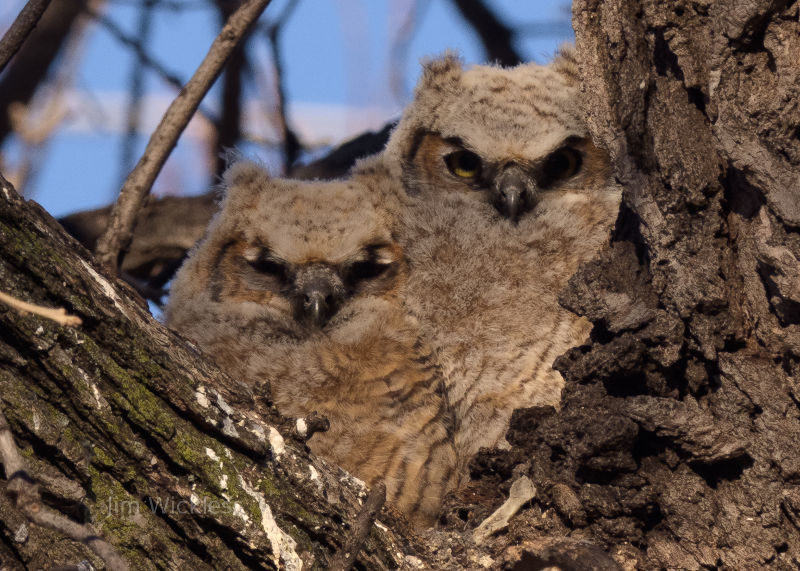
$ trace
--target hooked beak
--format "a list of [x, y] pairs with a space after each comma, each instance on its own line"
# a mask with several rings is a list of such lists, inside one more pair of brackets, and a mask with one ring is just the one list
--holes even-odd
[[317, 268], [311, 267], [299, 277], [299, 291], [296, 298], [295, 310], [298, 319], [316, 327], [322, 328], [338, 310], [341, 300], [341, 283], [334, 271], [330, 268], [323, 266]]
[[511, 165], [504, 170], [497, 179], [493, 191], [493, 204], [500, 214], [516, 223], [523, 214], [533, 209], [538, 202], [538, 193], [534, 182], [519, 165]]

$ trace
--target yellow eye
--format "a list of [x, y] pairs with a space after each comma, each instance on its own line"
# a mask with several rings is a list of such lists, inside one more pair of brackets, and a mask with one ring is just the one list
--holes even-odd
[[476, 154], [469, 151], [462, 150], [451, 153], [445, 156], [444, 159], [449, 171], [456, 176], [462, 178], [475, 178], [481, 173], [481, 160]]

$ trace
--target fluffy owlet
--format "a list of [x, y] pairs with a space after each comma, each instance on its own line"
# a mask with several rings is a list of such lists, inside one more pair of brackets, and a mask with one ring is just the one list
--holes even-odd
[[308, 444], [315, 453], [339, 465], [371, 484], [382, 478], [387, 486], [387, 497], [419, 524], [431, 524], [445, 492], [454, 486], [456, 477], [452, 414], [444, 399], [442, 376], [425, 344], [420, 341], [418, 323], [406, 311], [398, 297], [408, 273], [404, 255], [394, 236], [397, 199], [376, 179], [372, 182], [306, 182], [270, 179], [259, 166], [245, 162], [234, 165], [225, 176], [226, 195], [219, 214], [177, 275], [166, 312], [167, 323], [197, 343], [233, 375], [257, 388], [269, 383], [274, 404], [286, 416], [305, 416], [313, 410], [330, 419], [330, 431], [314, 435]]
[[482, 446], [501, 446], [513, 408], [558, 403], [564, 379], [551, 366], [556, 357], [587, 338], [589, 323], [558, 306], [558, 295], [578, 267], [606, 243], [619, 208], [620, 188], [614, 183], [607, 154], [593, 145], [582, 115], [577, 67], [570, 51], [563, 52], [548, 66], [529, 64], [507, 69], [481, 65], [464, 70], [457, 58], [447, 55], [426, 65], [414, 98], [392, 135], [382, 156], [360, 163], [354, 176], [388, 168], [401, 181], [409, 198], [399, 239], [411, 266], [403, 300], [422, 325], [425, 338], [431, 343], [445, 374], [448, 397], [455, 410], [457, 453], [465, 462]]

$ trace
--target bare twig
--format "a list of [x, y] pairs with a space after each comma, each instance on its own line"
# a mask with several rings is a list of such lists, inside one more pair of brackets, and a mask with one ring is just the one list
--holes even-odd
[[29, 0], [15, 20], [12, 25], [0, 41], [0, 73], [4, 70], [7, 64], [16, 53], [34, 28], [52, 0]]
[[[101, 13], [90, 8], [86, 10], [88, 14], [104, 27], [115, 39], [132, 50], [136, 56], [139, 64], [151, 70], [164, 82], [178, 90], [183, 89], [183, 80], [177, 75], [168, 70], [152, 56], [147, 52], [142, 41], [129, 35], [112, 20]], [[201, 105], [198, 111], [210, 122], [215, 125], [218, 121], [217, 115]]]
[[334, 556], [329, 567], [329, 571], [349, 571], [362, 548], [374, 523], [376, 517], [385, 502], [386, 490], [385, 484], [381, 481], [375, 484], [372, 488], [356, 519], [350, 535], [346, 540], [339, 551]]
[[507, 527], [509, 520], [522, 506], [533, 498], [536, 494], [535, 486], [527, 476], [521, 476], [511, 486], [508, 499], [492, 514], [487, 518], [477, 527], [473, 533], [473, 539], [479, 545], [485, 543], [490, 536], [498, 531]]
[[110, 272], [117, 273], [120, 255], [130, 244], [137, 215], [157, 176], [172, 149], [205, 95], [219, 75], [225, 62], [251, 25], [256, 21], [271, 0], [246, 0], [231, 17], [213, 43], [207, 55], [185, 87], [171, 104], [149, 141], [142, 157], [123, 185], [118, 199], [113, 209], [109, 226], [98, 242], [97, 254], [100, 261]]
[[492, 12], [483, 0], [452, 0], [455, 6], [464, 18], [473, 28], [479, 36], [484, 47], [488, 60], [496, 62], [504, 66], [513, 66], [519, 64], [522, 60], [514, 45], [515, 33]]
[[[218, 180], [228, 165], [227, 151], [235, 147], [240, 140], [242, 130], [241, 126], [243, 86], [245, 79], [245, 74], [249, 72], [248, 57], [246, 48], [250, 35], [249, 33], [238, 47], [233, 51], [225, 67], [222, 79], [222, 87], [220, 111], [220, 120], [217, 124], [213, 155], [217, 158], [213, 173], [214, 181]], [[229, 0], [216, 0], [217, 9], [223, 22], [227, 20], [236, 8], [236, 3]]]
[[390, 54], [391, 61], [389, 82], [391, 91], [398, 102], [406, 103], [408, 99], [408, 94], [406, 90], [405, 74], [408, 52], [415, 34], [423, 19], [425, 10], [431, 2], [421, 2], [421, 0], [414, 0], [409, 3], [409, 8], [399, 25], [391, 43]]
[[284, 173], [288, 174], [296, 160], [300, 150], [301, 145], [296, 135], [289, 125], [287, 117], [285, 99], [285, 92], [283, 80], [283, 69], [280, 51], [280, 34], [284, 26], [297, 4], [297, 0], [290, 0], [285, 7], [279, 18], [267, 29], [266, 33], [270, 46], [274, 69], [276, 100], [276, 113], [283, 142], [284, 158]]
[[82, 324], [82, 320], [76, 316], [68, 314], [64, 308], [49, 308], [25, 302], [7, 294], [0, 292], [0, 300], [17, 311], [32, 313], [46, 318], [66, 326], [77, 326]]
[[[144, 64], [141, 55], [138, 56], [130, 77], [129, 97], [126, 122], [126, 132], [124, 136], [120, 168], [120, 182], [132, 170], [136, 156], [137, 138], [140, 128], [143, 94], [144, 96]], [[139, 9], [138, 34], [138, 48], [142, 50], [142, 45], [148, 45], [152, 29], [153, 13], [156, 0], [144, 0]]]
[[48, 75], [50, 67], [61, 52], [63, 47], [69, 38], [75, 37], [77, 24], [89, 0], [75, 0], [66, 2], [52, 2], [18, 52], [7, 66], [0, 78], [0, 144], [13, 132], [6, 111], [13, 102], [27, 104]]
[[32, 480], [26, 469], [21, 455], [15, 444], [11, 430], [4, 414], [0, 408], [0, 455], [8, 484], [8, 491], [16, 495], [15, 505], [33, 523], [58, 531], [73, 540], [83, 543], [103, 559], [109, 569], [116, 571], [127, 571], [129, 567], [127, 563], [111, 544], [102, 539], [91, 527], [74, 522], [63, 515], [49, 509], [42, 503], [38, 487]]

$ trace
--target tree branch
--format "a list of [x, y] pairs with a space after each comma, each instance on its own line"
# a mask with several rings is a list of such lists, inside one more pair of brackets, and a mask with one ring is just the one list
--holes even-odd
[[148, 44], [151, 36], [154, 8], [156, 0], [145, 0], [139, 10], [137, 53], [137, 58], [130, 76], [129, 93], [126, 122], [126, 130], [123, 140], [123, 146], [120, 164], [120, 181], [122, 181], [133, 168], [137, 152], [137, 137], [140, 130], [142, 111], [142, 102], [144, 94], [145, 65], [140, 54], [143, 44]]
[[496, 62], [504, 67], [513, 66], [521, 63], [522, 58], [513, 45], [515, 37], [514, 32], [493, 13], [482, 0], [452, 0], [455, 6], [464, 18], [472, 27], [478, 35], [484, 47], [488, 60]]
[[46, 318], [52, 320], [61, 325], [70, 326], [79, 326], [83, 321], [77, 316], [67, 314], [65, 308], [49, 308], [34, 304], [27, 303], [7, 294], [0, 292], [0, 300], [9, 306], [21, 312], [26, 312], [35, 314]]
[[275, 78], [276, 108], [276, 113], [283, 142], [284, 160], [283, 171], [288, 174], [296, 161], [302, 146], [297, 136], [289, 125], [287, 117], [285, 92], [283, 78], [284, 74], [280, 49], [280, 34], [284, 26], [297, 4], [297, 0], [290, 0], [285, 7], [279, 18], [267, 29], [266, 33], [270, 48], [273, 62]]
[[[161, 80], [180, 91], [183, 87], [183, 80], [177, 75], [168, 70], [152, 56], [147, 52], [142, 41], [124, 32], [114, 21], [102, 14], [90, 8], [87, 12], [110, 33], [117, 41], [133, 50], [138, 60], [139, 64], [152, 70]], [[219, 120], [216, 114], [202, 106], [198, 106], [198, 112], [210, 122], [216, 125]]]
[[9, 134], [13, 132], [7, 111], [13, 103], [18, 102], [24, 104], [28, 103], [43, 79], [47, 76], [48, 69], [60, 52], [73, 30], [73, 26], [86, 8], [87, 0], [74, 0], [67, 2], [55, 2], [46, 10], [36, 26], [17, 54], [12, 63], [8, 65], [0, 82], [0, 144], [4, 141]]
[[85, 544], [104, 560], [109, 569], [113, 571], [125, 571], [129, 569], [128, 564], [114, 548], [87, 525], [83, 525], [70, 520], [66, 517], [47, 508], [42, 503], [38, 487], [27, 472], [24, 462], [14, 442], [10, 427], [2, 409], [0, 409], [0, 458], [5, 469], [6, 478], [9, 482], [8, 489], [16, 494], [16, 505], [32, 523], [60, 532], [71, 539]]
[[270, 2], [270, 0], [246, 0], [232, 16], [214, 41], [205, 58], [185, 87], [171, 105], [153, 134], [140, 161], [125, 182], [112, 212], [110, 224], [98, 242], [97, 254], [100, 261], [108, 270], [117, 274], [120, 256], [130, 244], [137, 215], [156, 178], [172, 149], [205, 95], [219, 75], [225, 62], [249, 29]]
[[49, 5], [51, 0], [29, 0], [15, 20], [12, 25], [0, 41], [0, 74], [3, 71], [8, 63], [21, 47], [25, 40], [36, 26], [45, 10]]
[[[232, 53], [225, 67], [222, 79], [220, 110], [220, 118], [216, 131], [216, 138], [213, 149], [216, 161], [212, 175], [216, 181], [221, 176], [227, 165], [227, 150], [235, 147], [241, 138], [241, 123], [243, 100], [243, 84], [245, 74], [249, 71], [248, 57], [246, 49], [247, 38]], [[226, 21], [236, 9], [236, 3], [225, 0], [215, 0], [221, 21]]]

